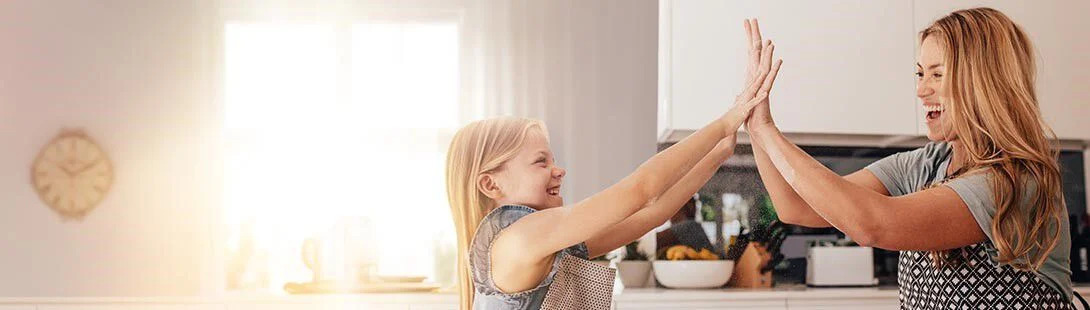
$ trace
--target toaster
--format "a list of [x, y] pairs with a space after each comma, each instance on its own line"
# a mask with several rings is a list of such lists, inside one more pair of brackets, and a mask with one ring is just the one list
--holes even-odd
[[878, 284], [878, 280], [874, 276], [874, 268], [873, 249], [869, 247], [851, 246], [813, 246], [808, 249], [807, 256], [806, 285], [811, 286], [873, 286]]

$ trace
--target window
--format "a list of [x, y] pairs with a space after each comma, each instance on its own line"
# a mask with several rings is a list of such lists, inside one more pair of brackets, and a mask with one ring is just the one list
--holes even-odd
[[454, 284], [454, 236], [444, 185], [444, 160], [449, 137], [459, 124], [459, 28], [455, 22], [367, 23], [256, 23], [226, 23], [225, 28], [225, 168], [224, 217], [231, 231], [228, 240], [228, 289], [263, 288], [278, 290], [287, 282], [310, 282], [312, 274], [301, 258], [302, 244], [307, 237], [320, 237], [324, 275], [333, 278], [351, 278], [354, 265], [374, 263], [374, 271], [381, 275], [419, 275], [447, 285]]

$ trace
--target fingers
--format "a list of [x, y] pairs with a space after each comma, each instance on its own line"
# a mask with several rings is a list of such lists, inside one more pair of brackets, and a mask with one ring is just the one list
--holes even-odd
[[760, 59], [763, 50], [761, 42], [756, 42], [758, 43], [751, 45], [754, 46], [749, 49], [749, 60], [747, 70], [751, 78], [757, 75], [759, 69]]
[[770, 73], [766, 76], [762, 86], [758, 93], [761, 94], [767, 94], [770, 90], [777, 76], [782, 63], [782, 59], [775, 62], [771, 69]]
[[746, 32], [746, 41], [747, 47], [752, 47], [752, 33], [749, 19], [744, 19], [743, 24], [744, 24], [744, 28]]
[[754, 78], [749, 80], [750, 84], [744, 91], [743, 95], [747, 97], [753, 96], [760, 88], [764, 81], [770, 69], [767, 67], [771, 66], [768, 62], [771, 57], [774, 47], [770, 40], [762, 43], [764, 46], [761, 53], [757, 70], [756, 70]]
[[751, 20], [750, 30], [751, 32], [751, 41], [757, 43], [763, 42], [762, 41], [762, 37], [760, 31], [758, 22], [756, 18]]
[[744, 26], [746, 33], [746, 45], [749, 58], [746, 67], [745, 77], [747, 83], [752, 81], [756, 75], [756, 72], [758, 67], [761, 44], [758, 43], [761, 41], [753, 41], [753, 34], [750, 19], [744, 19]]
[[743, 124], [757, 105], [767, 99], [767, 93], [763, 94], [759, 94], [748, 101], [740, 104], [740, 105], [733, 108], [726, 114], [726, 127], [729, 132], [734, 132]]
[[765, 46], [761, 52], [760, 65], [759, 69], [762, 75], [767, 75], [771, 67], [771, 63], [772, 55], [774, 51], [775, 47], [771, 40], [767, 40]]

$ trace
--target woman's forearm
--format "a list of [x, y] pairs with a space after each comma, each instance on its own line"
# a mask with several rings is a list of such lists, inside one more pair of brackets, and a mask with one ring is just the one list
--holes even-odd
[[788, 140], [775, 126], [762, 126], [749, 131], [751, 139], [760, 145], [769, 160], [785, 181], [811, 209], [832, 225], [861, 243], [869, 242], [879, 224], [875, 211], [886, 197], [871, 190], [852, 183], [825, 167]]
[[751, 139], [752, 150], [762, 182], [769, 195], [775, 209], [782, 222], [809, 227], [827, 227], [831, 225], [813, 210], [809, 204], [787, 183], [771, 161], [757, 139]]

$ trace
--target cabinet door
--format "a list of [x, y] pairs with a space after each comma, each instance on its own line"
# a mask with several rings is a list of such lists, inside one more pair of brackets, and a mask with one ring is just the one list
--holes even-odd
[[[1037, 89], [1039, 104], [1044, 118], [1060, 138], [1073, 139], [1090, 139], [1090, 123], [1085, 119], [1090, 113], [1090, 56], [1090, 19], [1085, 18], [1086, 12], [1090, 12], [1090, 1], [1061, 1], [1057, 0], [1035, 1], [1005, 0], [979, 1], [916, 0], [914, 10], [915, 30], [920, 30], [953, 11], [961, 9], [985, 6], [1001, 11], [1022, 27], [1034, 45], [1037, 56]], [[926, 126], [920, 126], [921, 135], [926, 133]]]
[[910, 0], [877, 1], [855, 0], [786, 1], [782, 0], [758, 1], [683, 0], [669, 2], [669, 33], [663, 37], [670, 46], [668, 59], [670, 72], [664, 75], [669, 79], [664, 120], [671, 129], [697, 129], [728, 110], [743, 84], [746, 55], [745, 38], [742, 21], [748, 17], [759, 17], [762, 33], [776, 44], [776, 54], [785, 61], [771, 96], [772, 111], [779, 127], [787, 132], [916, 135], [919, 116], [914, 105], [914, 41]]

